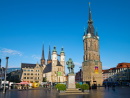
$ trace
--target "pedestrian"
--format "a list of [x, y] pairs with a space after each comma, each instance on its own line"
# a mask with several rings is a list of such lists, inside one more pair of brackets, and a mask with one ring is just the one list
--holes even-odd
[[106, 83], [105, 85], [105, 90], [106, 88]]
[[108, 83], [108, 90], [110, 86]]
[[112, 87], [112, 89], [115, 89], [115, 84], [113, 84]]

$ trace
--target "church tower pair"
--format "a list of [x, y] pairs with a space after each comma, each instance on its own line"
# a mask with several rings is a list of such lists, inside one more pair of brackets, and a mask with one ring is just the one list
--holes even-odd
[[[65, 64], [65, 55], [64, 50], [62, 47], [61, 50], [60, 55], [57, 54], [57, 51], [55, 46], [52, 52], [52, 59], [51, 56], [51, 52], [50, 47], [49, 45], [49, 50], [48, 55], [47, 64], [48, 64], [52, 63], [54, 66], [58, 65], [58, 56], [60, 56], [60, 64], [64, 66]], [[42, 51], [41, 64], [41, 65], [45, 65], [46, 63], [46, 62], [44, 54], [44, 46], [43, 44]]]
[[[45, 65], [46, 62], [44, 54], [44, 46], [43, 44], [42, 51], [41, 64], [41, 65]], [[47, 64], [48, 64], [52, 62], [51, 57], [50, 45], [49, 47], [48, 57]]]
[[90, 3], [89, 5], [89, 12], [88, 21], [88, 25], [87, 29], [84, 30], [83, 40], [84, 46], [84, 54], [83, 58], [82, 69], [83, 73], [82, 74], [83, 82], [88, 83], [92, 86], [92, 85], [96, 84], [97, 85], [102, 85], [103, 78], [102, 75], [102, 62], [100, 60], [99, 45], [99, 38], [98, 34], [95, 30], [93, 24], [92, 15], [90, 7]]

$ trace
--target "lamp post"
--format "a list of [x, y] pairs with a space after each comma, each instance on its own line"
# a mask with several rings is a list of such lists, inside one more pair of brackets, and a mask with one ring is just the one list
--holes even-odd
[[6, 86], [5, 88], [6, 84], [5, 86], [6, 82], [6, 74], [8, 66], [8, 61], [9, 57], [6, 57], [6, 65], [5, 72], [4, 83], [4, 87], [3, 92], [4, 94], [6, 90]]

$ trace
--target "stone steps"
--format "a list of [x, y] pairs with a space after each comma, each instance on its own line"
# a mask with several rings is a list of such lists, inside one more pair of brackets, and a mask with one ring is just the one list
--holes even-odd
[[79, 89], [65, 89], [70, 91], [73, 90], [71, 91], [75, 90], [79, 91]]
[[81, 93], [81, 91], [64, 91], [67, 93]]
[[59, 95], [74, 95], [72, 94], [76, 95], [75, 94], [79, 95], [86, 94], [90, 94], [86, 92], [85, 93], [81, 92], [79, 93], [59, 93]]
[[64, 92], [69, 93], [81, 93], [83, 92], [77, 89], [68, 89]]

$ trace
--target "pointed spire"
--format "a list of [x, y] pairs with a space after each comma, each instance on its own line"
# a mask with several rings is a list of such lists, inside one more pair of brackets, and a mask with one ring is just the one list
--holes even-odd
[[96, 30], [96, 36], [98, 36], [98, 32]]
[[89, 22], [92, 22], [92, 15], [90, 7], [90, 1], [89, 3]]
[[48, 56], [48, 60], [51, 60], [51, 54], [50, 45], [49, 47], [49, 51]]
[[98, 36], [98, 32], [96, 27], [95, 35]]
[[88, 35], [89, 32], [93, 38], [93, 36], [95, 36], [94, 32], [95, 34], [95, 30], [93, 24], [92, 15], [90, 7], [90, 1], [89, 3], [89, 12], [88, 23], [88, 27], [86, 31]]
[[43, 43], [42, 51], [42, 55], [41, 59], [44, 60], [45, 60], [44, 51], [44, 45]]
[[0, 69], [1, 67], [1, 58], [0, 60]]
[[96, 34], [95, 35], [97, 39], [99, 39], [98, 32], [96, 29]]

